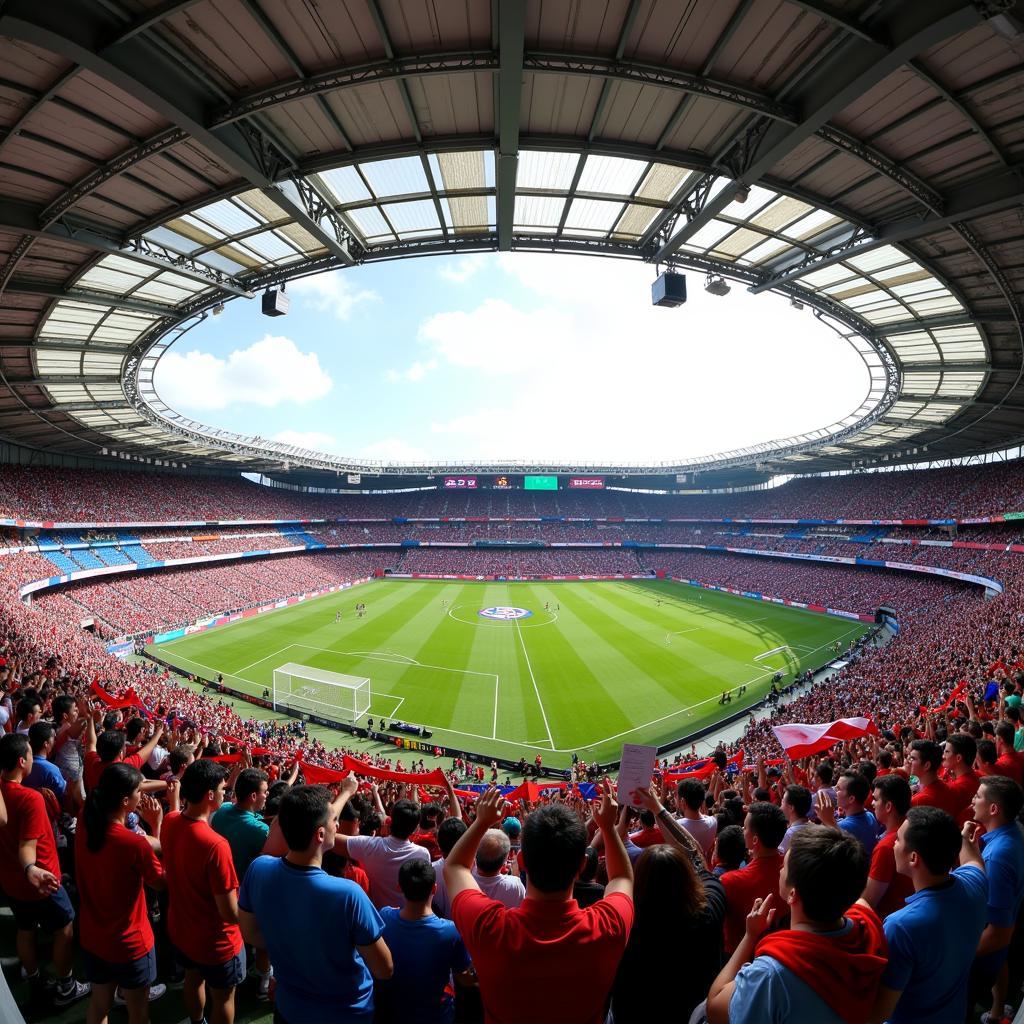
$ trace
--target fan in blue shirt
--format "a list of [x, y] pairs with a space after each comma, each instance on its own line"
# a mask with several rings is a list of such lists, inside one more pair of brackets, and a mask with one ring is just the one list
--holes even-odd
[[865, 810], [864, 806], [870, 791], [870, 785], [866, 776], [852, 772], [842, 774], [837, 783], [837, 805], [843, 816], [838, 823], [839, 828], [852, 834], [862, 844], [869, 859], [878, 840], [880, 828], [877, 821], [872, 813]]
[[[901, 909], [888, 916], [883, 923], [890, 956], [881, 982], [875, 1019], [887, 1019], [890, 1024], [944, 1024], [963, 1021], [967, 1015], [968, 983], [977, 945], [985, 925], [985, 899], [987, 885], [981, 853], [969, 825], [962, 834], [954, 819], [945, 811], [931, 806], [912, 807], [897, 833], [894, 851], [897, 870], [911, 879], [915, 890]], [[962, 866], [954, 869], [959, 855]]]
[[383, 921], [362, 890], [352, 882], [327, 875], [321, 866], [323, 852], [333, 849], [340, 811], [359, 785], [351, 776], [342, 781], [339, 796], [332, 802], [325, 786], [300, 786], [289, 790], [280, 803], [279, 823], [290, 852], [283, 858], [261, 856], [252, 862], [239, 892], [240, 924], [246, 941], [269, 952], [277, 980], [276, 1009], [287, 1024], [369, 1024], [373, 1019], [373, 979], [391, 977], [392, 957], [382, 937]]

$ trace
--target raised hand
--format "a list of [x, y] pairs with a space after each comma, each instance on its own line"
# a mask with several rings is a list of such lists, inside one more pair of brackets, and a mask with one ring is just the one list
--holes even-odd
[[476, 821], [486, 828], [494, 827], [501, 821], [505, 813], [506, 803], [504, 796], [497, 787], [491, 786], [476, 802]]
[[755, 942], [769, 929], [775, 914], [775, 909], [772, 905], [773, 897], [771, 893], [763, 899], [756, 899], [748, 916], [747, 914], [745, 928], [746, 936]]
[[615, 828], [619, 808], [610, 779], [606, 775], [598, 785], [600, 799], [594, 812], [594, 819], [602, 831], [611, 830]]

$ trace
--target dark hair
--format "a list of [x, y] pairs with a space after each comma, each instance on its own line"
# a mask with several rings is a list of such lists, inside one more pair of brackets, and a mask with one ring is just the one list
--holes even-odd
[[818, 766], [815, 773], [825, 786], [831, 786], [834, 776], [833, 768], [830, 762], [824, 762]]
[[965, 763], [968, 767], [972, 766], [975, 760], [977, 753], [977, 743], [971, 736], [966, 734], [957, 732], [947, 736], [946, 743], [951, 747], [953, 754], [962, 756]]
[[904, 846], [907, 851], [918, 853], [931, 873], [937, 875], [948, 874], [957, 863], [962, 843], [961, 832], [954, 819], [948, 812], [933, 806], [918, 806], [909, 808], [904, 831]]
[[398, 839], [407, 839], [418, 829], [420, 818], [419, 806], [413, 801], [405, 799], [399, 799], [394, 805], [391, 812], [391, 835]]
[[766, 801], [760, 801], [750, 804], [748, 811], [751, 830], [760, 841], [762, 846], [775, 850], [783, 840], [789, 824], [780, 808]]
[[1014, 746], [1015, 732], [1014, 726], [1009, 721], [1001, 721], [996, 725], [995, 734], [997, 738], [1003, 741], [1003, 743], [1011, 748]]
[[373, 836], [379, 833], [383, 824], [383, 820], [381, 816], [378, 812], [371, 810], [360, 817], [359, 828], [359, 834], [362, 836]]
[[989, 739], [977, 740], [977, 757], [983, 764], [994, 764], [997, 758], [997, 750], [993, 741]]
[[436, 872], [430, 861], [420, 858], [416, 858], [404, 861], [399, 869], [398, 876], [399, 887], [407, 900], [413, 902], [421, 902], [431, 897], [436, 881]]
[[463, 820], [452, 817], [443, 820], [438, 827], [436, 836], [437, 842], [443, 856], [447, 857], [462, 834], [467, 830], [467, 826]]
[[869, 861], [862, 843], [849, 832], [812, 824], [800, 829], [793, 834], [788, 853], [786, 882], [799, 893], [805, 913], [811, 921], [821, 923], [834, 922], [857, 900], [866, 885]]
[[330, 795], [326, 787], [319, 785], [299, 785], [289, 789], [281, 799], [278, 815], [278, 820], [282, 834], [290, 850], [299, 851], [307, 850], [318, 828], [327, 824], [329, 815]]
[[599, 866], [599, 856], [596, 849], [588, 845], [585, 850], [583, 867], [580, 872], [578, 877], [580, 882], [592, 882], [596, 877]]
[[527, 817], [523, 827], [522, 848], [525, 865], [531, 884], [541, 892], [554, 893], [567, 889], [571, 885], [580, 869], [587, 843], [586, 829], [579, 817], [562, 804], [549, 804], [538, 809]]
[[59, 726], [64, 718], [69, 715], [75, 704], [74, 698], [66, 694], [62, 694], [53, 699], [51, 706], [52, 712], [55, 724]]
[[283, 780], [280, 780], [273, 783], [268, 790], [267, 800], [262, 813], [265, 818], [270, 818], [275, 816], [278, 812], [281, 801], [284, 795], [290, 788], [289, 783]]
[[255, 768], [245, 768], [236, 779], [234, 790], [236, 803], [241, 803], [253, 794], [259, 791], [261, 783], [268, 781], [269, 777], [265, 771]]
[[685, 779], [678, 784], [678, 795], [690, 810], [699, 811], [704, 803], [706, 792], [705, 788], [700, 781], [693, 779]]
[[108, 829], [110, 816], [118, 809], [125, 798], [131, 796], [143, 781], [142, 773], [132, 766], [121, 762], [110, 765], [104, 769], [96, 785], [91, 789], [86, 798], [83, 813], [83, 821], [86, 831], [87, 848], [94, 853], [102, 849]]
[[27, 735], [17, 733], [5, 734], [0, 739], [0, 771], [13, 771], [18, 765], [18, 761], [26, 757], [31, 749]]
[[875, 779], [873, 788], [878, 795], [876, 802], [888, 802], [892, 804], [895, 810], [901, 817], [905, 817], [912, 801], [912, 792], [908, 781], [901, 775], [894, 773]]
[[420, 815], [419, 826], [424, 829], [429, 829], [437, 826], [443, 815], [441, 807], [435, 803], [426, 803], [420, 806]]
[[192, 804], [200, 803], [205, 797], [208, 792], [216, 790], [220, 783], [227, 778], [228, 772], [222, 764], [208, 759], [198, 759], [188, 766], [181, 779], [180, 792], [182, 798]]
[[662, 937], [672, 934], [674, 929], [680, 924], [698, 917], [708, 904], [703, 885], [689, 859], [674, 847], [661, 843], [646, 849], [636, 862], [634, 888], [635, 918], [634, 928], [641, 933]]
[[856, 772], [845, 772], [839, 777], [846, 780], [846, 787], [847, 795], [851, 797], [862, 805], [867, 799], [870, 792], [869, 780], [864, 776]]
[[877, 768], [873, 761], [867, 760], [863, 760], [858, 763], [856, 770], [859, 774], [863, 775], [867, 780], [869, 784], [869, 793], [870, 791], [870, 784], [876, 776], [877, 772]]
[[170, 772], [175, 775], [189, 764], [189, 753], [185, 750], [181, 748], [176, 748], [170, 752], [168, 759], [168, 764]]
[[34, 755], [38, 754], [46, 744], [56, 734], [53, 725], [45, 721], [39, 721], [34, 723], [29, 729], [28, 734], [30, 745]]
[[124, 729], [125, 737], [128, 742], [135, 742], [146, 726], [146, 720], [140, 717], [132, 717], [126, 724]]
[[122, 731], [114, 729], [108, 729], [99, 734], [96, 743], [96, 751], [101, 761], [108, 762], [115, 762], [121, 757], [125, 744], [125, 737]]
[[647, 808], [640, 809], [639, 817], [640, 821], [644, 828], [649, 829], [654, 828], [656, 821], [654, 814]]
[[33, 713], [36, 707], [41, 707], [39, 699], [34, 696], [24, 696], [18, 702], [16, 709], [16, 713], [18, 721], [24, 721], [29, 715]]
[[716, 843], [717, 859], [724, 868], [737, 869], [746, 858], [748, 853], [742, 828], [738, 825], [730, 825], [718, 832]]
[[985, 787], [987, 800], [998, 804], [1006, 821], [1011, 822], [1018, 818], [1024, 805], [1024, 791], [1021, 786], [1007, 776], [999, 775], [987, 775], [980, 780], [979, 788]]
[[887, 769], [891, 768], [894, 760], [894, 756], [892, 751], [888, 749], [882, 749], [878, 755], [878, 762], [883, 768]]
[[785, 793], [785, 797], [789, 804], [799, 817], [807, 817], [810, 811], [812, 800], [812, 794], [806, 787], [799, 785], [793, 784], [786, 787]]
[[942, 751], [938, 743], [934, 741], [926, 739], [915, 739], [911, 745], [911, 750], [919, 753], [923, 762], [929, 765], [931, 771], [938, 771], [941, 766], [942, 755]]

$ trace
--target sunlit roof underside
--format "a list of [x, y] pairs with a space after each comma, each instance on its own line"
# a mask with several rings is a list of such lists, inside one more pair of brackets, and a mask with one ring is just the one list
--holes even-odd
[[940, 457], [1003, 447], [1024, 433], [1019, 292], [1024, 285], [1024, 261], [1013, 258], [1024, 194], [1018, 170], [1024, 150], [1023, 23], [1012, 9], [958, 2], [829, 5], [761, 0], [596, 0], [572, 9], [535, 0], [456, 0], [442, 7], [419, 0], [341, 0], [328, 11], [309, 0], [275, 8], [255, 0], [132, 0], [119, 6], [70, 0], [51, 6], [11, 0], [0, 13], [0, 47], [8, 74], [0, 80], [0, 285], [4, 310], [0, 431], [17, 441], [82, 454], [114, 451], [164, 461], [262, 468], [287, 461], [327, 469], [350, 464], [196, 424], [163, 405], [151, 386], [155, 361], [178, 334], [218, 301], [240, 300], [289, 277], [403, 255], [497, 249], [593, 252], [718, 273], [757, 291], [774, 289], [809, 307], [853, 344], [869, 368], [870, 387], [859, 410], [810, 434], [702, 461], [706, 468], [810, 471], [915, 456], [925, 447]]

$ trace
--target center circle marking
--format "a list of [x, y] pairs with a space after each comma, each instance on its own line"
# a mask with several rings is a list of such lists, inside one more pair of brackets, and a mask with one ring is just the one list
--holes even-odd
[[501, 621], [510, 621], [528, 618], [532, 616], [533, 612], [525, 608], [510, 606], [492, 606], [478, 610], [478, 615], [486, 619]]

